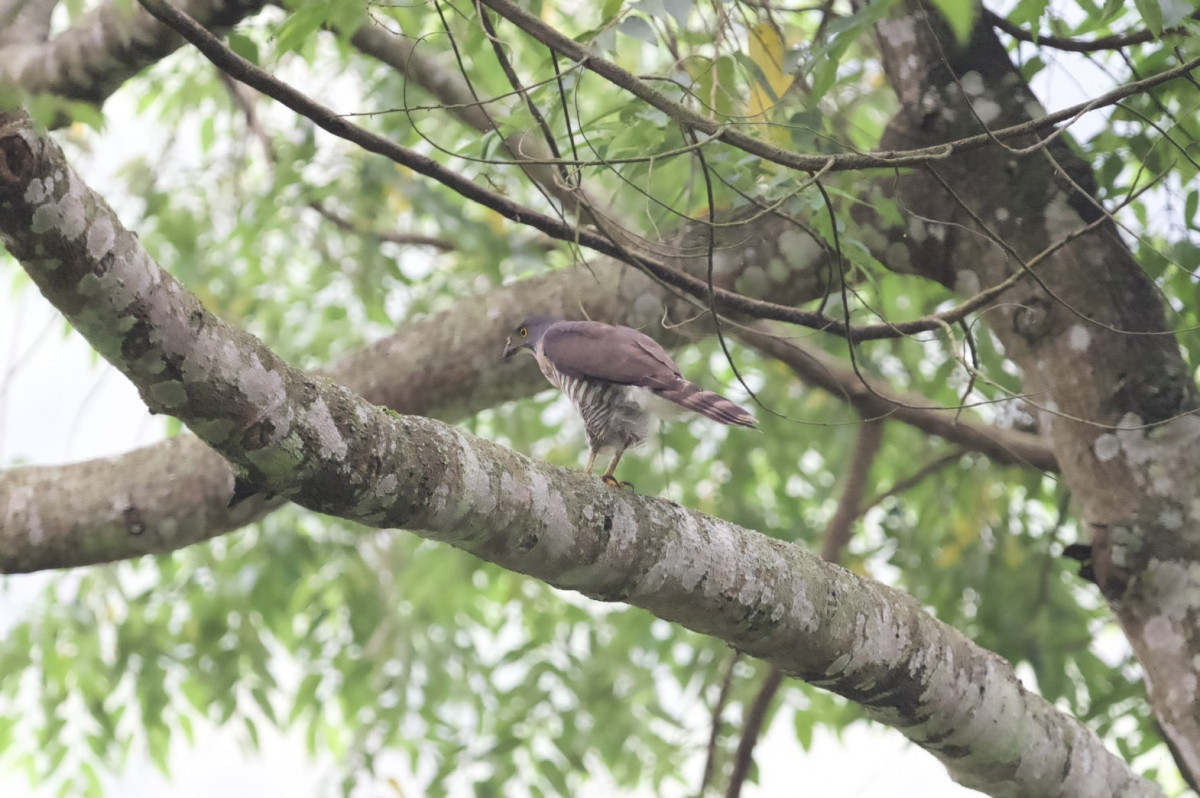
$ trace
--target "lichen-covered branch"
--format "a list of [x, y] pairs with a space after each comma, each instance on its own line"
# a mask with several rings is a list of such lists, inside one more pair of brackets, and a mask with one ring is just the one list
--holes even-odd
[[4, 212], [3, 241], [43, 292], [96, 348], [135, 383], [152, 409], [177, 416], [260, 487], [316, 510], [371, 525], [407, 527], [501, 565], [601, 600], [628, 602], [765, 659], [785, 671], [860, 702], [870, 716], [896, 727], [939, 757], [959, 780], [997, 795], [1159, 795], [1157, 787], [1139, 778], [1085, 726], [1024, 689], [1008, 664], [926, 614], [912, 598], [823, 562], [803, 549], [657, 499], [613, 490], [587, 475], [544, 465], [430, 419], [390, 413], [331, 380], [311, 377], [287, 366], [258, 340], [212, 315], [141, 249], [134, 235], [113, 223], [111, 211], [65, 166], [55, 144], [37, 136], [23, 118], [0, 115], [0, 207]]
[[[123, 83], [142, 69], [178, 49], [184, 43], [180, 37], [137, 5], [119, 0], [107, 0], [66, 31], [48, 40], [26, 39], [5, 42], [0, 49], [0, 84], [13, 83], [31, 94], [48, 93], [100, 105]], [[179, 4], [204, 26], [219, 30], [230, 28], [243, 18], [260, 10], [264, 0], [184, 0]]]

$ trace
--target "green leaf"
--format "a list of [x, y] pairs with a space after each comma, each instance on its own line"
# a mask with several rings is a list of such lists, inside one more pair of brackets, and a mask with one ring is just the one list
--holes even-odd
[[259, 65], [259, 51], [257, 43], [247, 35], [234, 31], [229, 34], [227, 38], [227, 43], [230, 49], [238, 55], [254, 64]]
[[298, 52], [307, 45], [313, 36], [326, 23], [331, 9], [325, 3], [314, 3], [301, 7], [289, 14], [282, 24], [276, 37], [276, 48], [279, 53]]
[[1196, 3], [1185, 0], [1159, 0], [1159, 6], [1164, 29], [1171, 29], [1177, 27], [1197, 11]]
[[[1040, 29], [1040, 25], [1047, 12], [1049, 5], [1049, 0], [1020, 0], [1008, 15], [1008, 19], [1014, 23], [1030, 27], [1035, 36]], [[965, 1], [962, 5], [968, 5]]]
[[619, 13], [622, 6], [623, 0], [605, 0], [602, 7], [601, 20], [601, 27], [605, 26], [616, 18]]
[[1162, 6], [1159, 0], [1134, 0], [1134, 4], [1142, 18], [1143, 22], [1153, 35], [1158, 36], [1162, 34], [1164, 27], [1164, 19]]

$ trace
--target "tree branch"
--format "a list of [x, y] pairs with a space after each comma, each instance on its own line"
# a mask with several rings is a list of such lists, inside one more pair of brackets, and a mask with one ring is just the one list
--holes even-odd
[[[877, 420], [866, 420], [860, 426], [854, 449], [846, 468], [845, 478], [835, 511], [828, 523], [823, 538], [821, 557], [825, 562], [838, 563], [848, 542], [853, 521], [858, 517], [866, 490], [870, 468], [882, 445], [883, 422]], [[743, 721], [743, 733], [738, 745], [726, 798], [739, 798], [743, 786], [753, 764], [753, 754], [774, 698], [783, 683], [784, 674], [778, 667], [772, 666], [764, 679]]]
[[[985, 8], [981, 11], [987, 23], [1003, 31], [1017, 40], [1065, 51], [1085, 53], [1119, 49], [1130, 46], [1148, 43], [1161, 38], [1148, 30], [1137, 31], [1132, 33], [1112, 35], [1090, 40], [1081, 40], [1030, 32], [1011, 22], [1007, 19]], [[1194, 20], [1200, 18], [1200, 12], [1195, 12], [1189, 18]], [[1182, 31], [1178, 27], [1172, 31], [1163, 31], [1163, 34]]]
[[[355, 125], [236, 54], [189, 17], [162, 0], [139, 0], [146, 9], [182, 34], [220, 69], [304, 116], [328, 132], [440, 182], [466, 198], [491, 209], [513, 221], [533, 227], [559, 240], [577, 243], [641, 269], [666, 285], [688, 292], [703, 307], [754, 318], [786, 322], [830, 333], [854, 342], [898, 337], [942, 328], [993, 302], [998, 296], [1014, 287], [1035, 265], [1090, 228], [1072, 231], [1026, 261], [1027, 269], [1004, 282], [994, 285], [946, 313], [912, 320], [854, 327], [820, 313], [800, 310], [784, 304], [750, 298], [722, 288], [713, 288], [707, 281], [672, 268], [660, 260], [631, 250], [628, 239], [603, 224], [604, 233], [594, 233], [518, 204], [419, 153]], [[991, 140], [1006, 134], [1001, 130], [987, 135]], [[829, 168], [829, 159], [820, 159]]]
[[[500, 345], [517, 320], [534, 314], [597, 318], [641, 328], [668, 347], [711, 332], [711, 319], [640, 273], [600, 258], [584, 272], [573, 268], [493, 290], [479, 297], [464, 297], [444, 311], [404, 324], [391, 336], [351, 354], [321, 371], [376, 403], [401, 412], [457, 421], [489, 407], [544, 391], [546, 381], [532, 361], [513, 362], [500, 358]], [[174, 550], [241, 527], [282, 503], [257, 498], [232, 510], [227, 508], [233, 476], [229, 466], [196, 438], [185, 436], [173, 441], [75, 467], [15, 468], [0, 472], [0, 491], [23, 498], [27, 511], [40, 519], [36, 536], [18, 526], [0, 524], [0, 572], [22, 572], [76, 566]], [[756, 292], [799, 305], [824, 291], [825, 251], [786, 219], [762, 216], [749, 225], [718, 227], [718, 285], [753, 285]], [[685, 227], [671, 240], [673, 267], [696, 275], [707, 266], [700, 253], [699, 241], [708, 239], [704, 228]], [[121, 221], [105, 207], [109, 225], [117, 230]]]
[[[25, 41], [0, 47], [0, 83], [12, 82], [31, 94], [48, 93], [100, 105], [122, 84], [142, 69], [178, 49], [183, 43], [179, 36], [139, 7], [117, 0], [107, 0], [70, 28], [49, 41]], [[243, 18], [260, 10], [264, 0], [181, 0], [181, 6], [202, 25], [218, 31], [231, 28]]]

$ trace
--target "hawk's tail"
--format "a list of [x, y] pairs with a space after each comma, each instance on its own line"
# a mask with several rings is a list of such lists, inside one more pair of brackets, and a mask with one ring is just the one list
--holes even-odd
[[657, 392], [662, 397], [708, 418], [723, 424], [753, 428], [758, 424], [754, 416], [729, 400], [713, 392], [705, 390], [685, 380], [680, 379], [671, 387]]

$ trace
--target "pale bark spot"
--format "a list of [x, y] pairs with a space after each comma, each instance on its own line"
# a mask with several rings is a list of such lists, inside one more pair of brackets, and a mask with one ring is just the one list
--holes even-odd
[[1046, 110], [1044, 106], [1035, 99], [1029, 99], [1024, 105], [1024, 109], [1027, 115], [1033, 118], [1039, 118], [1046, 115]]
[[[912, 45], [916, 43], [916, 37], [914, 31], [914, 20], [906, 17], [886, 19], [879, 22], [877, 27], [880, 37], [893, 46]], [[910, 57], [915, 61], [915, 56]]]
[[980, 292], [981, 288], [980, 280], [978, 275], [975, 271], [965, 269], [957, 272], [954, 288], [956, 293], [967, 296], [974, 295]]
[[1111, 433], [1105, 433], [1097, 437], [1093, 446], [1095, 455], [1099, 461], [1104, 462], [1112, 460], [1120, 451], [1121, 446], [1120, 441], [1117, 436]]
[[1071, 350], [1078, 352], [1086, 351], [1090, 343], [1090, 336], [1085, 327], [1081, 324], [1074, 324], [1068, 331], [1068, 345]]
[[1159, 458], [1162, 453], [1162, 448], [1151, 440], [1146, 433], [1143, 420], [1136, 413], [1126, 413], [1118, 423], [1117, 434], [1130, 465], [1139, 466]]
[[798, 590], [794, 593], [790, 608], [790, 615], [799, 625], [802, 630], [808, 632], [814, 632], [820, 627], [820, 619], [814, 605], [805, 591]]
[[913, 241], [919, 244], [926, 240], [927, 232], [924, 221], [914, 216], [910, 218], [908, 226], [908, 235]]
[[115, 239], [115, 231], [112, 222], [106, 217], [101, 216], [95, 220], [88, 230], [86, 243], [89, 255], [93, 259], [99, 260], [112, 249]]
[[976, 114], [981, 122], [986, 125], [990, 125], [994, 121], [1000, 116], [1002, 110], [999, 104], [987, 98], [982, 98], [973, 105]]
[[965, 73], [960, 79], [960, 85], [968, 97], [977, 97], [984, 93], [985, 88], [982, 76], [976, 71], [972, 70]]
[[754, 266], [746, 269], [736, 282], [736, 288], [739, 293], [750, 296], [761, 296], [765, 294], [769, 286], [767, 275], [761, 267]]
[[636, 298], [633, 304], [633, 311], [632, 315], [633, 327], [657, 322], [662, 312], [663, 304], [660, 297], [652, 293], [643, 293]]
[[555, 559], [564, 557], [570, 550], [575, 534], [563, 496], [557, 489], [553, 489], [544, 475], [537, 471], [530, 469], [528, 474], [533, 511], [537, 517], [544, 519], [546, 523], [543, 534], [539, 536], [539, 543], [544, 544], [549, 555]]
[[35, 178], [28, 183], [25, 193], [24, 199], [27, 203], [36, 205], [42, 203], [47, 196], [51, 193], [52, 185], [50, 178], [40, 179]]
[[256, 354], [252, 354], [250, 363], [239, 373], [237, 383], [239, 389], [253, 405], [260, 409], [264, 415], [286, 400], [286, 394], [283, 378], [276, 372], [265, 368]]
[[1142, 637], [1149, 649], [1170, 652], [1177, 652], [1182, 650], [1184, 646], [1184, 640], [1182, 634], [1175, 630], [1172, 623], [1164, 616], [1160, 615], [1152, 618], [1144, 625]]
[[1076, 210], [1070, 205], [1065, 194], [1060, 191], [1056, 191], [1046, 207], [1045, 216], [1047, 230], [1052, 232], [1071, 231], [1076, 229], [1082, 225], [1083, 221]]
[[[459, 450], [459, 460], [462, 486], [464, 497], [477, 511], [486, 514], [496, 508], [497, 500], [491, 489], [491, 477], [476, 454], [474, 446], [462, 435], [452, 430], [451, 435]], [[545, 511], [549, 513], [551, 507], [547, 506]]]
[[33, 546], [40, 545], [44, 537], [43, 528], [38, 510], [39, 504], [34, 498], [34, 489], [29, 486], [20, 486], [10, 492], [4, 526], [8, 528], [15, 528], [18, 517], [24, 515], [24, 521], [26, 525], [29, 543]]
[[1159, 522], [1164, 528], [1172, 530], [1177, 530], [1182, 527], [1183, 521], [1183, 516], [1181, 512], [1175, 509], [1168, 509], [1162, 511], [1159, 515]]
[[802, 266], [814, 262], [821, 255], [821, 249], [811, 236], [794, 229], [788, 229], [781, 233], [778, 240], [780, 252], [792, 266]]
[[327, 405], [322, 398], [318, 397], [307, 409], [308, 419], [319, 440], [323, 450], [322, 457], [332, 456], [339, 459], [344, 458], [348, 450], [348, 445], [338, 429], [335, 421]]

